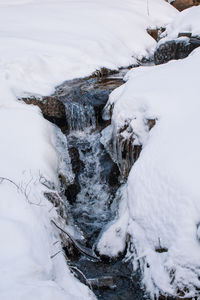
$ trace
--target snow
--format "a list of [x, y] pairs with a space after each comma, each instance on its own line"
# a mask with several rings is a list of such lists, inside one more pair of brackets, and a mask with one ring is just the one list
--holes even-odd
[[147, 13], [146, 0], [109, 0], [94, 1], [44, 0], [21, 1], [13, 0], [7, 2], [0, 0], [0, 41], [1, 45], [0, 56], [1, 77], [11, 84], [13, 90], [18, 94], [23, 92], [43, 94], [51, 93], [55, 86], [65, 80], [89, 75], [97, 69], [104, 67], [114, 69], [136, 63], [136, 59], [150, 55], [157, 44], [146, 32], [146, 28], [163, 26], [171, 21], [178, 13], [173, 7], [161, 0], [154, 0], [149, 2], [149, 17]]
[[52, 205], [44, 196], [44, 192], [48, 190], [41, 182], [41, 176], [59, 190], [57, 172], [61, 170], [64, 174], [70, 174], [71, 168], [67, 169], [66, 165], [69, 160], [68, 155], [62, 156], [58, 151], [65, 142], [61, 137], [56, 139], [57, 131], [50, 123], [44, 120], [38, 108], [26, 105], [16, 100], [23, 95], [47, 95], [54, 91], [55, 86], [65, 80], [88, 75], [102, 67], [116, 69], [121, 66], [136, 63], [137, 59], [151, 54], [156, 45], [155, 41], [145, 32], [147, 27], [163, 26], [169, 22], [177, 15], [177, 11], [162, 0], [156, 0], [149, 2], [149, 17], [147, 13], [145, 0], [83, 0], [79, 1], [59, 0], [0, 0], [0, 122], [1, 126], [0, 137], [1, 144], [0, 151], [0, 177], [7, 178], [0, 182], [0, 239], [1, 243], [0, 258], [1, 273], [0, 296], [1, 300], [11, 300], [36, 299], [40, 300], [63, 299], [95, 299], [87, 287], [78, 282], [70, 272], [62, 253], [52, 257], [56, 253], [61, 250], [59, 233], [53, 226], [49, 220], [53, 219], [58, 220], [58, 215]]
[[124, 186], [123, 186], [119, 189], [117, 197], [115, 198], [120, 198], [119, 205], [118, 203], [118, 208], [116, 208], [116, 203], [114, 203], [113, 208], [110, 209], [114, 209], [113, 210], [118, 212], [118, 213], [114, 220], [107, 224], [106, 228], [103, 228], [102, 232], [99, 237], [99, 239], [96, 246], [97, 251], [105, 256], [115, 258], [115, 259], [123, 255], [124, 251], [126, 250], [127, 234], [128, 223], [129, 217], [129, 213], [125, 196], [123, 194], [124, 190]]
[[[158, 44], [159, 45], [165, 42], [170, 40], [177, 39], [179, 33], [191, 33], [193, 37], [194, 36], [200, 36], [200, 23], [199, 19], [200, 13], [200, 6], [195, 6], [184, 10], [180, 13], [178, 15], [172, 22], [170, 22], [166, 28], [166, 30], [163, 34], [164, 38], [161, 39]], [[183, 37], [178, 38], [183, 40]]]
[[[135, 250], [131, 258], [136, 269], [139, 265], [143, 275], [143, 283], [151, 294], [152, 298], [160, 292], [178, 296], [178, 291], [185, 291], [185, 297], [199, 296], [200, 280], [200, 249], [199, 238], [200, 206], [200, 188], [199, 184], [200, 168], [200, 153], [199, 130], [200, 126], [199, 111], [200, 107], [199, 96], [199, 78], [200, 48], [196, 48], [187, 59], [176, 61], [172, 61], [164, 65], [144, 67], [132, 69], [126, 76], [127, 82], [112, 93], [107, 105], [107, 110], [114, 103], [111, 128], [114, 134], [124, 125], [127, 120], [135, 131], [139, 141], [144, 145], [139, 158], [132, 167], [124, 193], [123, 201], [127, 201], [129, 213], [129, 223], [127, 231], [132, 237]], [[147, 119], [156, 119], [156, 124], [147, 135], [145, 128]], [[167, 250], [161, 253], [155, 251], [160, 248]], [[110, 234], [107, 240], [111, 241], [112, 235]], [[123, 222], [120, 227], [124, 227]]]

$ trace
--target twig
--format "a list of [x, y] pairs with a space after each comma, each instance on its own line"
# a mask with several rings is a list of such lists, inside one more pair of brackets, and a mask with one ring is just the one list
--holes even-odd
[[[28, 202], [33, 205], [40, 206], [42, 205], [38, 204], [37, 204], [30, 201], [28, 197], [27, 190], [28, 186], [32, 180], [32, 177], [31, 180], [26, 184], [26, 188], [24, 189], [21, 183], [21, 186], [15, 183], [15, 182], [8, 178], [4, 177], [0, 177], [0, 183], [4, 181], [5, 180], [13, 184], [17, 189], [19, 191], [23, 194]], [[41, 204], [41, 201], [40, 202]]]
[[18, 185], [13, 181], [9, 179], [4, 177], [0, 177], [0, 181], [3, 182], [5, 180], [13, 184], [14, 186], [15, 184], [15, 187], [19, 190], [21, 190], [20, 186]]
[[96, 256], [93, 254], [88, 252], [91, 252], [91, 249], [87, 248], [83, 246], [73, 239], [73, 237], [67, 232], [60, 227], [52, 220], [50, 221], [59, 229], [64, 233], [67, 235], [74, 245], [79, 251], [87, 256], [96, 260], [100, 260], [99, 261], [101, 260]]
[[149, 10], [149, 0], [147, 0], [147, 15], [149, 16], [150, 15]]
[[50, 257], [52, 259], [61, 252], [61, 250], [59, 251]]
[[69, 264], [69, 268], [72, 269], [76, 270], [77, 272], [81, 274], [84, 279], [86, 283], [90, 288], [92, 290], [93, 290], [92, 287], [90, 283], [82, 271], [81, 271], [75, 266], [70, 266]]

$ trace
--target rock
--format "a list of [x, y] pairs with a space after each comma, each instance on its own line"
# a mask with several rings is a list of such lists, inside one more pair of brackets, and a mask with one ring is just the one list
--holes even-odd
[[180, 11], [181, 11], [190, 7], [191, 7], [195, 5], [199, 5], [200, 4], [200, 0], [176, 0], [171, 3], [174, 7]]
[[40, 100], [36, 98], [24, 98], [20, 99], [23, 100], [26, 104], [30, 104], [38, 106], [41, 110], [43, 114], [44, 118], [55, 124], [62, 129], [67, 124], [66, 119], [65, 105], [55, 96], [48, 96], [50, 97], [45, 97]]
[[117, 70], [113, 70], [103, 67], [104, 68], [100, 68], [100, 69], [95, 71], [90, 77], [90, 78], [101, 77], [107, 76], [110, 75], [115, 74], [119, 71]]
[[68, 186], [65, 191], [65, 195], [70, 204], [74, 204], [73, 203], [76, 199], [77, 195], [81, 190], [80, 185], [78, 181], [78, 180], [75, 179], [74, 183]]
[[98, 288], [98, 289], [101, 288], [105, 288], [114, 289], [116, 286], [114, 280], [115, 279], [111, 276], [104, 276], [97, 278], [87, 279], [87, 281], [91, 287]]
[[158, 41], [161, 33], [165, 31], [166, 28], [160, 27], [162, 28], [157, 28], [153, 29], [151, 28], [147, 28], [147, 33], [153, 38], [157, 41]]
[[77, 195], [81, 190], [81, 189], [78, 178], [79, 173], [84, 169], [84, 164], [80, 159], [80, 157], [78, 149], [76, 147], [72, 147], [68, 149], [68, 150], [70, 158], [71, 158], [72, 170], [75, 175], [74, 181], [73, 184], [68, 185], [66, 189], [65, 190], [65, 195], [70, 204], [73, 204], [76, 199]]
[[44, 195], [53, 205], [55, 207], [58, 214], [65, 222], [67, 225], [67, 220], [68, 220], [64, 206], [62, 201], [61, 200], [60, 196], [55, 192], [56, 193], [50, 192], [45, 192]]
[[108, 179], [109, 184], [111, 187], [118, 186], [119, 184], [119, 178], [120, 174], [119, 169], [117, 165], [118, 164], [113, 163]]
[[80, 159], [80, 157], [78, 149], [76, 147], [72, 147], [68, 149], [69, 154], [71, 159], [72, 168], [73, 172], [75, 175], [76, 176], [78, 175], [81, 170], [83, 170], [84, 166], [84, 164]]
[[101, 178], [104, 180], [108, 183], [110, 187], [114, 187], [118, 188], [119, 184], [119, 180], [120, 172], [118, 167], [116, 163], [114, 163], [109, 154], [105, 152], [102, 156], [100, 160], [100, 162], [103, 168], [102, 167]]
[[148, 119], [147, 122], [149, 129], [149, 131], [155, 126], [156, 122], [156, 120], [154, 119]]
[[[175, 60], [184, 58], [188, 56], [193, 50], [199, 46], [200, 46], [200, 38], [198, 37], [193, 37], [191, 36], [191, 37], [184, 40], [177, 38], [179, 39], [168, 41], [160, 45], [156, 50], [154, 54], [154, 61], [156, 65], [165, 63], [171, 60], [175, 59]], [[182, 33], [183, 35], [179, 35], [179, 37], [184, 36], [185, 36], [186, 33]], [[187, 35], [190, 35], [188, 32]]]

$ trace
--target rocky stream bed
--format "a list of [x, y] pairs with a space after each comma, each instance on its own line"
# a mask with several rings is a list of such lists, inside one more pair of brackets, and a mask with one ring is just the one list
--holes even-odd
[[[117, 73], [110, 75], [98, 74], [92, 78], [74, 80], [66, 82], [56, 89], [55, 95], [65, 106], [67, 124], [61, 128], [67, 136], [69, 153], [71, 158], [72, 168], [75, 178], [74, 182], [66, 188], [65, 193], [66, 197], [70, 204], [70, 212], [75, 224], [82, 231], [84, 238], [84, 246], [95, 254], [94, 249], [100, 233], [103, 229], [115, 216], [114, 203], [117, 191], [122, 183], [119, 168], [117, 164], [113, 162], [110, 156], [100, 141], [102, 129], [106, 127], [108, 123], [102, 119], [102, 111], [108, 99], [110, 92], [123, 83], [123, 77], [127, 70], [122, 70]], [[145, 295], [143, 290], [140, 285], [140, 274], [132, 272], [131, 262], [126, 262], [122, 257], [112, 261], [97, 260], [76, 251], [70, 254], [66, 248], [66, 253], [70, 261], [70, 266], [76, 275], [81, 281], [89, 286], [97, 296], [98, 299], [145, 299]]]

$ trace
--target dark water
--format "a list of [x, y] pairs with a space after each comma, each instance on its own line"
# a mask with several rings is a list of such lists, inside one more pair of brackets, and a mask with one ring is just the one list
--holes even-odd
[[[67, 121], [65, 130], [68, 139], [69, 151], [72, 161], [72, 168], [75, 175], [75, 180], [74, 184], [68, 187], [66, 191], [67, 198], [70, 203], [71, 211], [75, 224], [79, 227], [85, 238], [85, 246], [92, 249], [101, 231], [108, 222], [114, 218], [115, 212], [111, 207], [117, 191], [120, 186], [120, 176], [118, 167], [112, 160], [100, 142], [101, 130], [107, 126], [106, 122], [102, 120], [101, 113], [111, 91], [124, 83], [122, 79], [127, 70], [123, 70], [116, 74], [99, 78], [79, 79], [66, 82], [56, 89], [56, 93], [65, 105], [66, 109]], [[105, 276], [111, 277], [112, 284], [106, 284], [102, 287], [91, 283], [92, 289], [98, 299], [127, 300], [132, 300], [147, 299], [140, 285], [140, 273], [133, 273], [131, 263], [120, 259], [118, 261], [107, 263], [100, 261], [94, 261], [82, 254], [74, 256], [71, 260], [70, 265], [79, 269], [84, 275], [75, 270], [76, 276], [84, 283], [89, 284], [86, 278], [91, 282], [101, 282]]]

